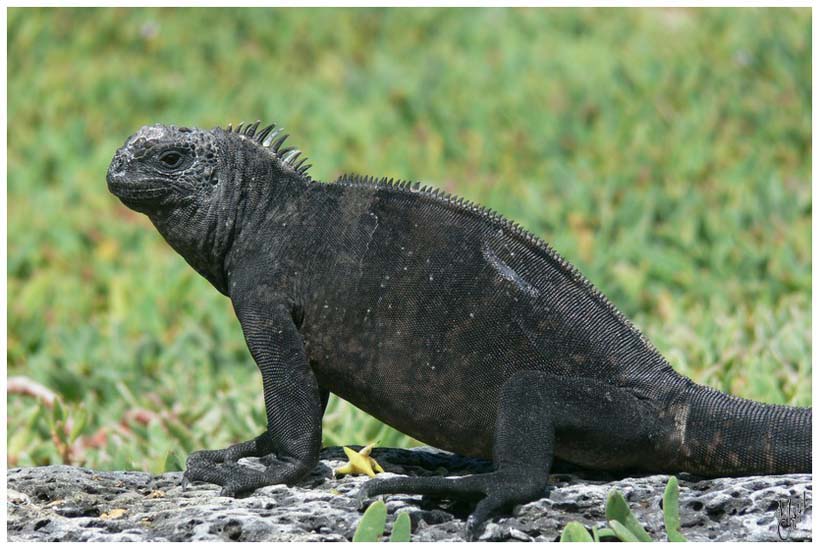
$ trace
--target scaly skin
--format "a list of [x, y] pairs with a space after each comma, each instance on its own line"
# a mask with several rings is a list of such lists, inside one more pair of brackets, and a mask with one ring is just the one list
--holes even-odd
[[[159, 125], [141, 128], [116, 154], [107, 173], [109, 189], [131, 208], [147, 214], [170, 245], [232, 302], [252, 355], [262, 373], [268, 428], [258, 438], [223, 450], [194, 452], [188, 459], [185, 480], [217, 483], [227, 495], [241, 495], [270, 484], [296, 482], [317, 464], [321, 440], [321, 419], [330, 391], [411, 436], [449, 451], [494, 459], [496, 472], [458, 478], [378, 478], [365, 486], [361, 499], [395, 491], [480, 499], [468, 522], [468, 535], [475, 538], [486, 518], [543, 495], [554, 458], [595, 469], [652, 472], [688, 471], [708, 476], [811, 471], [811, 410], [750, 402], [698, 385], [676, 373], [639, 331], [570, 264], [543, 242], [497, 214], [467, 202], [418, 185], [351, 176], [327, 185], [311, 180], [295, 151], [281, 149], [284, 139], [257, 125], [207, 131]], [[261, 456], [267, 470], [259, 473], [235, 462], [242, 456]]]

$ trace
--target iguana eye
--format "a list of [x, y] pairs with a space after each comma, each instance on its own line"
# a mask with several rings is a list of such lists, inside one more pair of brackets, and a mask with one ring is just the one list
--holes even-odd
[[179, 152], [173, 151], [168, 151], [160, 155], [159, 160], [168, 168], [176, 168], [181, 164], [182, 160], [182, 156]]

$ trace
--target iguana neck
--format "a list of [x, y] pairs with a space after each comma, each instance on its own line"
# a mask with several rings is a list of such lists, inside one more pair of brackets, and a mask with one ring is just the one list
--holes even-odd
[[241, 233], [258, 230], [264, 220], [275, 218], [279, 212], [293, 202], [292, 198], [300, 193], [313, 182], [308, 176], [276, 158], [270, 152], [254, 147], [243, 147], [241, 142], [223, 141], [216, 183], [204, 199], [202, 193], [194, 194], [190, 199], [178, 198], [167, 205], [153, 209], [148, 215], [165, 239], [193, 268], [207, 279], [223, 294], [229, 295], [229, 269], [226, 265], [237, 240], [241, 240]]
[[224, 267], [224, 258], [231, 246], [233, 227], [235, 223], [235, 216], [231, 209], [221, 209], [212, 204], [204, 205], [192, 201], [187, 203], [159, 209], [149, 214], [151, 220], [165, 239], [193, 268], [210, 282], [223, 294], [228, 294]]

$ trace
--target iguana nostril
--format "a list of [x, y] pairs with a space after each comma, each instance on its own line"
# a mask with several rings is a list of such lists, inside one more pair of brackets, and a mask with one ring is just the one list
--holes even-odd
[[117, 158], [114, 158], [110, 164], [108, 168], [106, 178], [109, 184], [111, 183], [113, 175], [118, 172], [118, 168], [119, 162]]
[[119, 152], [118, 152], [112, 160], [107, 171], [107, 180], [109, 185], [115, 177], [121, 175], [124, 169], [124, 160]]

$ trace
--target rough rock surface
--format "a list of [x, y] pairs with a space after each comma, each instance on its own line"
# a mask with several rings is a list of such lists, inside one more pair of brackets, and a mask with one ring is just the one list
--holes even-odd
[[[196, 484], [181, 492], [179, 471], [156, 476], [139, 472], [101, 472], [66, 466], [8, 469], [8, 538], [13, 541], [179, 541], [204, 540], [275, 541], [349, 541], [362, 514], [356, 508], [355, 495], [366, 476], [331, 479], [331, 470], [347, 461], [339, 447], [323, 450], [321, 464], [297, 488], [281, 485], [264, 488], [243, 499], [220, 497], [216, 485]], [[691, 541], [725, 540], [778, 541], [779, 506], [791, 499], [793, 522], [780, 532], [791, 541], [811, 540], [811, 474], [703, 479], [683, 475], [680, 480], [682, 533]], [[514, 516], [489, 523], [482, 539], [497, 541], [557, 541], [563, 526], [572, 519], [589, 526], [604, 527], [604, 501], [611, 487], [621, 490], [634, 513], [655, 540], [666, 540], [660, 503], [668, 476], [633, 477], [616, 480], [587, 472], [551, 476], [552, 491], [541, 500], [516, 508]], [[413, 541], [460, 541], [470, 506], [462, 503], [400, 495], [387, 497], [388, 533], [398, 510], [408, 510], [413, 522]], [[413, 450], [375, 449], [373, 455], [389, 473], [383, 475], [457, 475], [490, 470], [488, 462], [463, 458], [427, 448]], [[797, 509], [805, 494], [805, 510]]]

